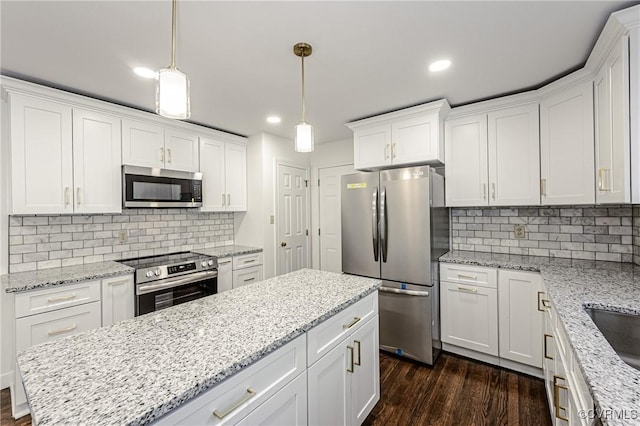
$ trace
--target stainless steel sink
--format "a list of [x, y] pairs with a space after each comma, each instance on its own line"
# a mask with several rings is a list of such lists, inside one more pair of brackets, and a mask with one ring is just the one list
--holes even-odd
[[608, 311], [594, 308], [585, 308], [585, 310], [610, 344], [623, 361], [640, 371], [640, 316]]

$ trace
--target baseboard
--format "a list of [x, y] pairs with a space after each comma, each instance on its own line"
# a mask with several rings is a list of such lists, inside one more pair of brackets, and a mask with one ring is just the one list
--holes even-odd
[[0, 389], [5, 389], [11, 386], [13, 382], [14, 373], [15, 372], [11, 371], [0, 375]]
[[471, 359], [476, 360], [499, 367], [500, 367], [542, 379], [545, 377], [542, 369], [523, 364], [491, 355], [445, 343], [443, 343], [442, 351], [448, 352], [463, 356]]

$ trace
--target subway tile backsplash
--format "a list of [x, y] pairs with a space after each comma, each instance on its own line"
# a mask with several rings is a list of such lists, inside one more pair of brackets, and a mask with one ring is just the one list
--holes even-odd
[[[123, 209], [123, 214], [43, 216], [9, 216], [9, 272], [29, 271], [64, 266], [146, 256], [233, 244], [234, 240], [233, 213], [212, 213], [200, 212], [188, 209]], [[125, 241], [120, 239], [122, 232], [124, 237]]]
[[[451, 208], [451, 249], [511, 254], [627, 262], [638, 262], [640, 258], [640, 221], [637, 214], [634, 222], [633, 212], [639, 213], [640, 206], [576, 206], [508, 208]], [[521, 239], [515, 237], [515, 225], [523, 225], [525, 229], [525, 237]]]

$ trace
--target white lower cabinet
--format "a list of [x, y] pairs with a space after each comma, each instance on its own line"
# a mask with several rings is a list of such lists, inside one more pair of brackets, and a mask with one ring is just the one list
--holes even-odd
[[128, 319], [133, 318], [135, 313], [134, 303], [135, 299], [135, 288], [133, 275], [126, 275], [102, 280], [101, 287], [102, 292], [101, 296], [102, 304], [102, 326], [106, 326]]
[[263, 261], [263, 255], [262, 251], [257, 253], [253, 253], [235, 256], [233, 258], [233, 272], [232, 276], [233, 278], [232, 283], [233, 288], [239, 287], [257, 282], [263, 279], [262, 265]]
[[217, 280], [218, 284], [218, 293], [233, 289], [233, 278], [232, 261], [232, 257], [227, 257], [225, 258], [218, 258], [218, 278]]

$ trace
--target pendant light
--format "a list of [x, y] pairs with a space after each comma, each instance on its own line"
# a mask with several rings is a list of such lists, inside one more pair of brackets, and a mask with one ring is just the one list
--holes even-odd
[[190, 83], [188, 78], [185, 74], [178, 70], [175, 64], [176, 36], [176, 18], [177, 0], [172, 0], [172, 20], [171, 53], [171, 62], [170, 67], [158, 70], [156, 90], [156, 113], [167, 118], [178, 119], [188, 119], [190, 116]]
[[314, 140], [313, 127], [305, 121], [305, 85], [304, 62], [304, 58], [310, 56], [312, 53], [312, 46], [306, 43], [298, 43], [292, 48], [295, 55], [301, 58], [302, 82], [302, 120], [296, 127], [296, 133], [294, 149], [298, 152], [312, 152], [314, 149]]

